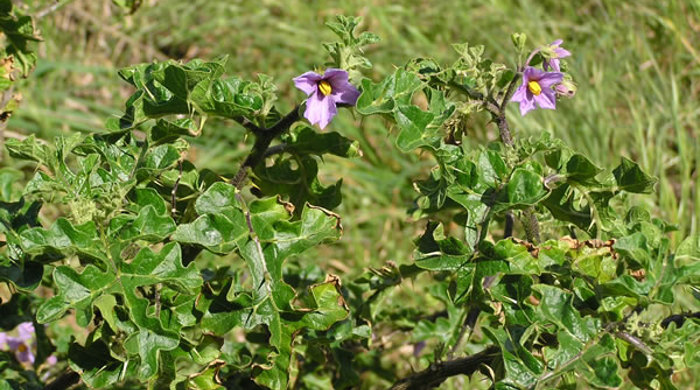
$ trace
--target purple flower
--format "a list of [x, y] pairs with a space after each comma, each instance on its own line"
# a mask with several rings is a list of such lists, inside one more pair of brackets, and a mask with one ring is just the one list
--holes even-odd
[[523, 73], [523, 82], [512, 97], [511, 101], [516, 102], [520, 102], [520, 111], [522, 116], [526, 115], [529, 111], [535, 109], [535, 102], [542, 109], [556, 109], [556, 100], [555, 93], [551, 87], [561, 82], [563, 78], [563, 74], [558, 72], [547, 72], [528, 66]]
[[344, 70], [340, 69], [329, 68], [321, 75], [315, 72], [307, 72], [293, 79], [296, 87], [308, 95], [306, 102], [306, 109], [304, 115], [311, 124], [318, 124], [323, 130], [337, 113], [336, 104], [341, 104], [354, 105], [359, 97], [360, 93], [353, 85], [349, 83], [348, 73]]
[[545, 71], [551, 67], [555, 72], [560, 72], [560, 58], [570, 57], [571, 53], [565, 49], [561, 48], [560, 46], [563, 42], [563, 40], [559, 39], [552, 43], [543, 51], [548, 58], [544, 60], [543, 67]]
[[35, 360], [35, 357], [32, 350], [34, 344], [33, 340], [35, 331], [33, 324], [30, 322], [25, 322], [18, 325], [17, 329], [18, 337], [9, 336], [4, 332], [0, 334], [0, 345], [7, 344], [10, 350], [15, 352], [16, 357], [19, 362], [33, 364]]

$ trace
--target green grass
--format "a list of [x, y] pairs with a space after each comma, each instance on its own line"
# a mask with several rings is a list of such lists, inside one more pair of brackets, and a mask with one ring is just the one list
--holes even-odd
[[[261, 72], [275, 77], [283, 110], [303, 98], [293, 87], [290, 78], [322, 64], [327, 59], [320, 43], [334, 39], [323, 23], [339, 13], [364, 16], [363, 28], [377, 33], [383, 40], [366, 52], [376, 67], [368, 76], [376, 78], [415, 56], [429, 56], [447, 64], [457, 58], [450, 44], [461, 42], [486, 45], [489, 53], [509, 65], [513, 59], [510, 32], [525, 32], [532, 46], [562, 38], [573, 55], [568, 67], [578, 84], [578, 93], [573, 99], [560, 101], [556, 112], [539, 110], [521, 118], [514, 104], [509, 113], [516, 137], [535, 135], [543, 131], [550, 131], [606, 168], [613, 168], [622, 156], [633, 158], [660, 180], [652, 197], [632, 199], [652, 205], [657, 215], [679, 226], [674, 241], [698, 232], [700, 198], [697, 177], [699, 171], [700, 75], [700, 3], [696, 0], [641, 0], [636, 2], [592, 0], [565, 2], [552, 0], [490, 1], [460, 0], [283, 1], [173, 0], [149, 1], [133, 15], [124, 15], [106, 0], [74, 0], [39, 21], [45, 41], [40, 48], [40, 64], [33, 75], [19, 86], [25, 100], [8, 125], [9, 132], [36, 135], [45, 139], [71, 132], [100, 130], [104, 120], [119, 113], [131, 90], [115, 75], [118, 67], [170, 57], [181, 59], [229, 54], [229, 72], [250, 78]], [[330, 127], [361, 143], [364, 158], [348, 161], [328, 159], [321, 170], [325, 184], [343, 177], [344, 202], [340, 209], [346, 233], [339, 244], [321, 249], [329, 262], [321, 267], [357, 275], [367, 266], [380, 267], [388, 261], [409, 263], [413, 239], [422, 228], [405, 213], [414, 196], [410, 179], [425, 173], [432, 164], [419, 156], [399, 154], [379, 118], [358, 119], [345, 110]], [[247, 149], [240, 129], [232, 123], [209, 123], [192, 154], [198, 166], [234, 173]], [[494, 125], [484, 128], [478, 120], [468, 132], [469, 142], [474, 144], [497, 139]], [[30, 10], [44, 9], [54, 1], [27, 1]]]

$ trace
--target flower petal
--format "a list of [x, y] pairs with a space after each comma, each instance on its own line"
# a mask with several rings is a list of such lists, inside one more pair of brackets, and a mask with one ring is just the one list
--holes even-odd
[[552, 86], [561, 82], [563, 78], [563, 74], [559, 72], [545, 72], [538, 81], [543, 90], [544, 90]]
[[556, 40], [549, 45], [552, 46], [557, 46], [557, 47], [563, 43], [563, 40], [562, 39], [558, 39]]
[[32, 322], [24, 322], [20, 324], [19, 324], [17, 328], [20, 340], [21, 339], [27, 341], [33, 338], [35, 333], [35, 330]]
[[306, 100], [306, 109], [304, 115], [304, 117], [308, 119], [311, 124], [318, 124], [321, 129], [324, 129], [337, 113], [335, 102], [332, 96], [324, 96], [319, 93], [314, 93]]
[[535, 109], [535, 106], [534, 99], [528, 99], [526, 98], [520, 102], [520, 108], [521, 116], [525, 116], [528, 112]]
[[349, 76], [348, 72], [342, 69], [334, 68], [329, 68], [324, 71], [323, 78], [329, 82], [333, 87], [336, 82], [343, 82], [347, 83], [349, 80]]
[[349, 82], [349, 77], [346, 71], [339, 69], [328, 69], [324, 74], [324, 76], [331, 85], [332, 89], [332, 95], [336, 103], [355, 105], [357, 100], [360, 95], [360, 91]]
[[551, 68], [556, 72], [560, 72], [560, 63], [559, 59], [555, 58], [550, 58], [552, 59], [548, 59], [543, 62], [543, 67], [545, 71], [549, 71], [550, 67]]
[[335, 102], [354, 106], [361, 93], [357, 88], [348, 82], [340, 85], [337, 84], [333, 86], [333, 90], [332, 95]]
[[25, 363], [29, 363], [33, 364], [35, 359], [35, 357], [31, 350], [29, 346], [25, 346], [27, 347], [22, 351], [19, 351], [16, 355], [19, 362]]
[[9, 349], [14, 351], [17, 350], [20, 345], [24, 343], [24, 341], [19, 338], [15, 337], [8, 336], [6, 339], [7, 344], [9, 348]]
[[315, 72], [309, 71], [293, 79], [296, 87], [308, 95], [310, 95], [317, 90], [317, 84], [323, 77]]
[[554, 52], [557, 56], [557, 58], [562, 58], [571, 56], [571, 54], [568, 50], [561, 48], [556, 48], [554, 51]]
[[528, 82], [532, 80], [537, 81], [539, 81], [545, 74], [545, 72], [539, 69], [535, 68], [531, 66], [527, 66], [523, 73], [523, 84], [527, 85]]
[[511, 102], [522, 102], [525, 98], [526, 100], [526, 94], [527, 88], [525, 83], [524, 83], [522, 84], [521, 84], [513, 95], [511, 99]]
[[540, 95], [534, 97], [534, 100], [540, 108], [545, 109], [556, 109], [556, 99], [554, 91], [550, 89], [543, 89]]

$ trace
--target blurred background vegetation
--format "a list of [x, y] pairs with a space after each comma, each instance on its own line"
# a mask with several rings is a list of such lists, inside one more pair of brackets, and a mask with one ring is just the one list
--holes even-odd
[[[575, 1], [535, 0], [369, 0], [365, 1], [287, 0], [142, 0], [133, 13], [110, 0], [16, 1], [28, 13], [39, 17], [37, 24], [45, 41], [39, 45], [39, 63], [34, 73], [16, 87], [24, 99], [6, 126], [5, 137], [19, 138], [32, 134], [47, 141], [60, 134], [100, 131], [106, 118], [119, 116], [131, 89], [117, 77], [116, 69], [133, 64], [169, 58], [187, 60], [197, 57], [208, 59], [225, 54], [230, 56], [228, 72], [250, 79], [262, 72], [273, 77], [280, 91], [280, 107], [284, 111], [303, 99], [290, 79], [327, 61], [321, 43], [335, 39], [323, 24], [337, 14], [364, 16], [362, 28], [378, 34], [382, 39], [366, 53], [376, 67], [366, 76], [376, 79], [413, 57], [426, 56], [447, 64], [457, 59], [451, 43], [484, 44], [491, 55], [512, 66], [514, 59], [510, 33], [526, 32], [530, 48], [562, 38], [573, 55], [569, 60], [569, 71], [578, 83], [578, 93], [573, 99], [560, 101], [557, 112], [538, 110], [522, 118], [513, 104], [509, 115], [517, 138], [550, 132], [586, 154], [603, 167], [613, 168], [622, 156], [632, 158], [660, 180], [654, 195], [644, 199], [657, 215], [679, 226], [673, 241], [697, 232], [700, 207], [697, 176], [700, 163], [699, 124], [700, 112], [700, 0]], [[327, 159], [321, 171], [326, 184], [342, 176], [344, 200], [340, 209], [346, 234], [338, 245], [320, 250], [327, 262], [319, 265], [326, 271], [355, 276], [368, 267], [380, 267], [388, 261], [405, 264], [411, 256], [412, 240], [424, 226], [411, 220], [407, 211], [415, 197], [410, 178], [426, 173], [432, 163], [418, 156], [398, 153], [379, 118], [361, 120], [345, 109], [329, 128], [360, 142], [364, 157], [352, 160]], [[243, 129], [231, 122], [209, 123], [189, 154], [199, 167], [234, 174], [248, 149]], [[470, 125], [465, 142], [481, 143], [497, 139], [495, 126], [476, 119]], [[0, 167], [19, 163], [7, 160], [6, 152]], [[396, 294], [411, 294], [398, 289]]]

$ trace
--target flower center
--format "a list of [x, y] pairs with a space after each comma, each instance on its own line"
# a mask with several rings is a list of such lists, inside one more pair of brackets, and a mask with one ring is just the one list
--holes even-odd
[[536, 96], [540, 95], [542, 91], [540, 84], [536, 81], [529, 81], [528, 84], [528, 88], [530, 92]]
[[28, 350], [27, 346], [23, 343], [22, 343], [17, 347], [17, 351], [21, 353], [22, 353]]
[[319, 90], [324, 96], [328, 96], [332, 92], [332, 88], [330, 84], [325, 80], [323, 80], [319, 82], [318, 86]]

